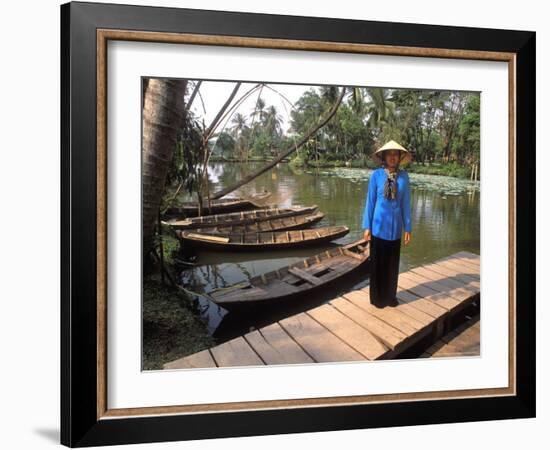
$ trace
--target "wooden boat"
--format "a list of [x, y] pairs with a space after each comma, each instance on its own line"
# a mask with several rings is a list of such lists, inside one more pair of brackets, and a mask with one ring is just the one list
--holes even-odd
[[260, 209], [223, 214], [200, 216], [194, 218], [176, 219], [164, 222], [165, 224], [177, 229], [199, 229], [216, 228], [233, 225], [248, 224], [274, 219], [309, 214], [316, 212], [317, 206], [304, 207], [278, 208]]
[[[220, 214], [261, 208], [265, 206], [265, 200], [271, 196], [271, 192], [259, 193], [246, 198], [237, 197], [214, 200], [210, 201], [210, 206], [206, 201], [203, 207], [203, 214]], [[183, 202], [180, 206], [168, 208], [165, 213], [165, 217], [196, 217], [198, 214], [198, 202]]]
[[289, 300], [308, 295], [317, 290], [333, 285], [345, 277], [365, 266], [369, 260], [369, 252], [368, 243], [362, 239], [351, 244], [340, 246], [319, 254], [287, 267], [254, 277], [246, 282], [212, 291], [209, 295], [212, 301], [227, 309], [256, 305], [265, 305]]
[[[191, 231], [196, 231], [201, 233], [206, 232], [225, 234], [246, 233], [255, 233], [286, 230], [292, 230], [308, 228], [321, 220], [325, 215], [320, 212], [315, 212], [311, 214], [305, 214], [266, 220], [262, 220], [250, 223], [230, 225], [224, 225], [215, 227], [195, 229]], [[181, 231], [177, 230], [176, 234], [180, 237], [185, 230]]]
[[349, 232], [349, 228], [345, 226], [332, 226], [334, 227], [319, 228], [307, 230], [285, 231], [274, 231], [253, 233], [249, 232], [232, 233], [200, 232], [193, 230], [181, 232], [180, 237], [185, 244], [198, 248], [203, 248], [221, 251], [258, 251], [310, 247], [318, 246], [345, 236]]

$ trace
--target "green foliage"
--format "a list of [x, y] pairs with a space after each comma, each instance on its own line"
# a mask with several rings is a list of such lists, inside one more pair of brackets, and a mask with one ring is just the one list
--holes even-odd
[[296, 152], [292, 157], [289, 163], [291, 167], [291, 168], [296, 169], [304, 167], [306, 164], [305, 154], [304, 156], [301, 152]]
[[472, 95], [468, 99], [464, 113], [458, 125], [458, 137], [453, 144], [453, 149], [456, 154], [460, 155], [462, 159], [471, 162], [479, 162], [480, 138], [480, 95]]
[[[444, 163], [445, 168], [430, 166], [419, 170], [469, 177], [471, 165], [479, 162], [479, 94], [373, 88], [352, 88], [349, 97], [340, 107], [335, 117], [304, 146], [304, 155], [293, 160], [295, 165], [322, 167], [346, 166], [350, 167], [373, 166], [369, 159], [375, 149], [389, 140], [395, 140], [413, 152], [415, 161], [422, 166], [437, 163]], [[292, 113], [292, 129], [297, 136], [306, 132], [326, 108], [331, 91], [327, 87], [307, 90], [298, 101]]]
[[184, 188], [190, 193], [195, 191], [199, 181], [198, 177], [197, 168], [204, 157], [204, 149], [201, 151], [202, 143], [203, 128], [199, 122], [192, 113], [188, 112], [181, 129], [171, 163], [169, 169], [166, 182], [167, 186], [173, 186], [182, 183]]
[[223, 131], [217, 137], [213, 151], [213, 155], [224, 157], [232, 157], [233, 153], [234, 153], [236, 144], [235, 140], [233, 136], [227, 132]]
[[213, 338], [208, 334], [206, 325], [199, 318], [190, 301], [182, 292], [170, 287], [162, 285], [158, 280], [146, 278], [143, 285], [143, 358], [142, 365], [144, 370], [153, 370], [162, 369], [163, 364], [176, 359], [211, 347], [214, 343]]
[[[480, 133], [480, 97], [477, 93], [348, 87], [346, 97], [331, 120], [308, 140], [291, 159], [292, 167], [376, 167], [370, 159], [374, 150], [392, 138], [413, 152], [415, 171], [426, 173], [440, 173], [469, 177], [473, 166], [479, 164]], [[334, 86], [322, 86], [308, 88], [290, 110], [290, 130], [282, 130], [283, 119], [275, 105], [267, 105], [260, 92], [251, 111], [234, 110], [230, 118], [229, 126], [214, 136], [209, 145], [214, 158], [244, 161], [273, 159], [281, 150], [290, 147], [315, 126], [336, 100], [341, 88]], [[168, 177], [170, 187], [183, 182], [187, 192], [199, 191], [199, 180], [203, 178], [201, 162], [205, 158], [202, 142], [204, 127], [191, 113], [187, 115]]]
[[455, 161], [450, 163], [442, 164], [434, 163], [436, 164], [411, 164], [407, 169], [409, 172], [429, 175], [440, 175], [461, 178], [469, 178], [471, 174], [471, 168]]

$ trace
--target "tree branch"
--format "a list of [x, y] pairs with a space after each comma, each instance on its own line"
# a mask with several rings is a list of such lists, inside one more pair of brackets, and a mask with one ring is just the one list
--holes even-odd
[[314, 127], [307, 133], [295, 144], [291, 146], [282, 152], [275, 158], [267, 164], [258, 170], [240, 180], [236, 183], [217, 192], [211, 196], [212, 200], [218, 199], [230, 193], [251, 181], [260, 175], [264, 173], [276, 165], [307, 142], [317, 131], [327, 124], [337, 111], [346, 93], [346, 88], [344, 87], [337, 100], [325, 117]]
[[195, 85], [192, 93], [186, 105], [185, 110], [186, 112], [189, 111], [198, 92], [202, 83], [202, 80], [199, 80]]
[[241, 85], [241, 82], [238, 82], [235, 86], [232, 92], [226, 101], [213, 120], [209, 127], [205, 131], [203, 140], [206, 142], [209, 140], [213, 132], [216, 128], [222, 116], [234, 98]]

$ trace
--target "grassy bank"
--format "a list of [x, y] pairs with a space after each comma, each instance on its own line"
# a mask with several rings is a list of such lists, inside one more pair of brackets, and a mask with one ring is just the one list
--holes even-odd
[[419, 164], [412, 164], [406, 169], [412, 173], [417, 173], [431, 175], [439, 175], [470, 179], [471, 173], [471, 167], [454, 162], [442, 164], [436, 163], [423, 165]]
[[[351, 160], [353, 161], [335, 160], [327, 160], [323, 158], [307, 161], [298, 153], [292, 157], [289, 163], [292, 168], [296, 170], [302, 170], [310, 168], [341, 168], [345, 167], [374, 169], [379, 166], [370, 158]], [[471, 167], [454, 162], [449, 163], [428, 163], [424, 164], [412, 163], [405, 169], [411, 173], [447, 176], [469, 179], [471, 175]], [[227, 163], [236, 162], [243, 162], [245, 161], [233, 160], [212, 157], [211, 162], [223, 162]], [[264, 157], [252, 157], [246, 162], [265, 162], [271, 160]]]
[[[162, 364], [176, 359], [211, 347], [214, 343], [213, 339], [208, 333], [206, 326], [201, 319], [191, 300], [184, 292], [173, 287], [168, 284], [162, 285], [158, 273], [153, 273], [144, 278], [143, 291], [143, 370], [149, 370], [162, 369]], [[177, 241], [170, 237], [165, 237], [165, 258], [168, 269], [175, 273], [171, 266], [174, 250], [177, 246]]]

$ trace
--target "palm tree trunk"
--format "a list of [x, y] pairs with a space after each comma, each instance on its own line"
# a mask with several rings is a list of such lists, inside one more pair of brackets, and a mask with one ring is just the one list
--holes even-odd
[[143, 109], [142, 164], [142, 185], [143, 199], [142, 214], [143, 254], [145, 258], [153, 248], [154, 228], [164, 189], [166, 177], [176, 144], [178, 131], [182, 125], [184, 117], [184, 98], [187, 82], [186, 80], [149, 79], [145, 95]]
[[325, 117], [314, 127], [296, 143], [292, 145], [281, 153], [275, 158], [264, 166], [255, 172], [246, 176], [234, 184], [217, 192], [210, 197], [213, 200], [218, 199], [232, 192], [242, 186], [246, 184], [267, 171], [276, 165], [303, 145], [320, 129], [330, 121], [337, 111], [346, 93], [346, 89], [344, 86], [340, 95]]

